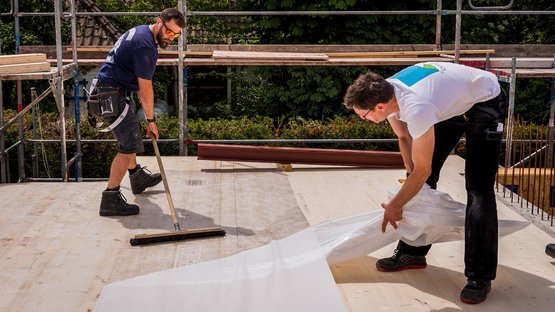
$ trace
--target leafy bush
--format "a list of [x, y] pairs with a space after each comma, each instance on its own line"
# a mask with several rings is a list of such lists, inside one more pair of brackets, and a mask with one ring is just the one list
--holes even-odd
[[[299, 118], [290, 121], [282, 131], [281, 136], [282, 139], [373, 139], [394, 138], [395, 136], [391, 128], [387, 123], [377, 124], [363, 122], [356, 116], [345, 117], [341, 116], [337, 116], [323, 122], [315, 120], [310, 120]], [[315, 144], [299, 143], [295, 146], [310, 147], [320, 147], [349, 149], [386, 150], [398, 150], [397, 143], [378, 144], [374, 143], [332, 143], [324, 145], [320, 144]]]
[[[220, 118], [188, 120], [187, 133], [189, 140], [248, 139], [349, 139], [372, 138], [393, 138], [394, 134], [388, 124], [375, 124], [362, 122], [355, 116], [344, 117], [338, 116], [324, 121], [296, 118], [284, 124], [284, 118], [274, 120], [268, 117], [258, 116], [252, 118], [244, 117], [230, 120]], [[28, 177], [33, 171], [33, 158], [38, 160], [38, 177], [61, 177], [60, 146], [61, 128], [57, 113], [45, 113], [40, 120], [41, 126], [36, 135], [37, 139], [55, 140], [59, 142], [41, 144], [37, 142], [38, 152], [34, 157], [34, 144], [28, 141], [25, 145], [25, 171]], [[82, 175], [89, 178], [108, 177], [111, 162], [117, 151], [117, 144], [113, 142], [82, 142]], [[340, 143], [316, 144], [296, 143], [289, 146], [328, 148], [383, 150], [397, 150], [397, 143], [378, 144], [372, 143]], [[161, 139], [177, 139], [179, 132], [179, 121], [177, 117], [165, 115], [158, 118], [158, 128]], [[107, 140], [112, 138], [111, 133], [101, 133], [92, 128], [83, 116], [80, 126], [81, 140]], [[76, 152], [76, 144], [68, 141], [75, 139], [75, 120], [66, 120], [67, 158], [72, 158]], [[159, 144], [161, 154], [167, 156], [180, 154], [177, 142]], [[11, 181], [18, 179], [17, 165], [17, 149], [12, 149], [9, 154]], [[15, 123], [5, 133], [6, 148], [18, 141], [18, 127]], [[24, 134], [27, 139], [33, 138], [31, 114], [25, 114], [23, 124]], [[188, 155], [196, 156], [196, 145], [188, 144]], [[151, 145], [145, 142], [145, 155], [154, 155]], [[12, 110], [6, 110], [4, 119], [9, 120], [17, 113]], [[74, 176], [72, 167], [69, 176]]]

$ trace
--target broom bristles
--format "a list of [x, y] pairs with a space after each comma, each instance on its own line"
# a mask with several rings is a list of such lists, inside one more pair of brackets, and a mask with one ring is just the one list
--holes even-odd
[[135, 236], [134, 238], [130, 239], [130, 244], [133, 246], [166, 242], [183, 240], [199, 238], [208, 237], [219, 236], [223, 236], [227, 233], [221, 228], [216, 227], [214, 228], [198, 229], [188, 230], [184, 230], [166, 233], [152, 234], [140, 234]]

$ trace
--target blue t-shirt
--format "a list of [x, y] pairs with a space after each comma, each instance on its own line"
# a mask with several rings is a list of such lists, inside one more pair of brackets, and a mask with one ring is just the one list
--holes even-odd
[[138, 77], [143, 79], [152, 80], [155, 69], [158, 56], [157, 46], [153, 34], [150, 30], [148, 25], [142, 25], [131, 29], [122, 35], [109, 53], [104, 63], [99, 71], [98, 76], [102, 82], [130, 91], [138, 91]]

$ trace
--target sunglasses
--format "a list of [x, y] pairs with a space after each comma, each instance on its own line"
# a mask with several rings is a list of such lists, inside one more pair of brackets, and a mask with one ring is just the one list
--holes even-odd
[[181, 36], [181, 32], [179, 32], [177, 33], [169, 29], [166, 25], [164, 21], [162, 21], [162, 24], [165, 28], [166, 29], [165, 34], [168, 36], [173, 36], [174, 39], [179, 37]]

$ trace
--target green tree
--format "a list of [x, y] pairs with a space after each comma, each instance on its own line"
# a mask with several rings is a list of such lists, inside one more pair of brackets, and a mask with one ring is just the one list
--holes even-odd
[[[286, 16], [227, 17], [223, 16], [189, 16], [189, 35], [188, 43], [223, 43], [223, 38], [234, 38], [234, 42], [243, 43], [298, 44], [412, 44], [435, 42], [435, 15], [352, 15], [316, 16], [290, 15]], [[208, 116], [223, 112], [238, 116], [262, 113], [275, 117], [282, 116], [299, 116], [320, 119], [345, 112], [339, 103], [346, 87], [364, 68], [356, 67], [256, 67], [246, 69], [240, 68], [232, 75], [212, 73], [220, 79], [233, 79], [236, 91], [230, 104], [223, 98], [215, 105], [208, 103], [213, 109], [202, 112]], [[498, 15], [463, 15], [462, 43], [516, 43], [555, 44], [554, 16]], [[330, 0], [326, 1], [286, 0], [217, 0], [189, 0], [188, 9], [196, 11], [226, 10], [273, 11], [339, 10], [362, 11], [435, 10], [437, 0], [401, 0], [394, 3], [374, 0]], [[50, 45], [55, 44], [54, 31], [54, 19], [50, 16], [21, 18], [21, 45], [39, 44]], [[105, 11], [158, 11], [163, 7], [177, 6], [177, 0], [136, 0], [132, 1], [112, 0], [96, 0], [97, 4]], [[14, 16], [2, 16], [0, 26], [0, 47], [3, 54], [15, 53]], [[519, 83], [518, 97], [522, 94], [534, 96], [529, 103], [546, 103], [549, 98], [549, 82]], [[555, 10], [553, 0], [518, 0], [513, 6], [512, 10]], [[20, 12], [50, 12], [54, 10], [52, 1], [36, 0], [20, 0]], [[124, 16], [112, 18], [120, 30], [124, 31], [139, 24], [151, 23], [153, 17]], [[442, 19], [442, 43], [454, 43], [455, 15], [444, 15]], [[4, 104], [15, 109], [15, 83], [4, 81]], [[506, 5], [508, 0], [473, 0], [474, 5]], [[167, 81], [171, 75], [166, 68], [158, 68], [156, 81]], [[69, 22], [63, 24], [63, 40], [66, 45], [70, 42]], [[455, 10], [456, 0], [443, 0], [443, 10]], [[0, 10], [7, 13], [10, 9], [10, 1], [1, 1]], [[156, 83], [156, 91], [159, 96], [166, 89], [164, 84]], [[31, 83], [42, 90], [48, 85], [44, 81]], [[533, 109], [517, 100], [517, 109]], [[381, 68], [385, 76], [391, 73], [397, 68]], [[201, 74], [190, 77], [191, 81], [203, 78]], [[463, 0], [463, 9], [469, 9], [468, 3]], [[25, 82], [24, 90], [28, 90], [30, 83]], [[540, 112], [545, 110], [545, 104], [540, 107]]]
[[[262, 43], [317, 44], [362, 44], [429, 43], [434, 41], [435, 16], [430, 15], [336, 15], [330, 16], [320, 15], [316, 16], [298, 15], [290, 16], [274, 16], [253, 18], [257, 32]], [[312, 1], [270, 0], [272, 1], [246, 0], [239, 2], [244, 10], [276, 11], [382, 11], [415, 10], [430, 10], [435, 8], [435, 1], [423, 0], [402, 1], [390, 2], [366, 0], [333, 0], [316, 2]]]

